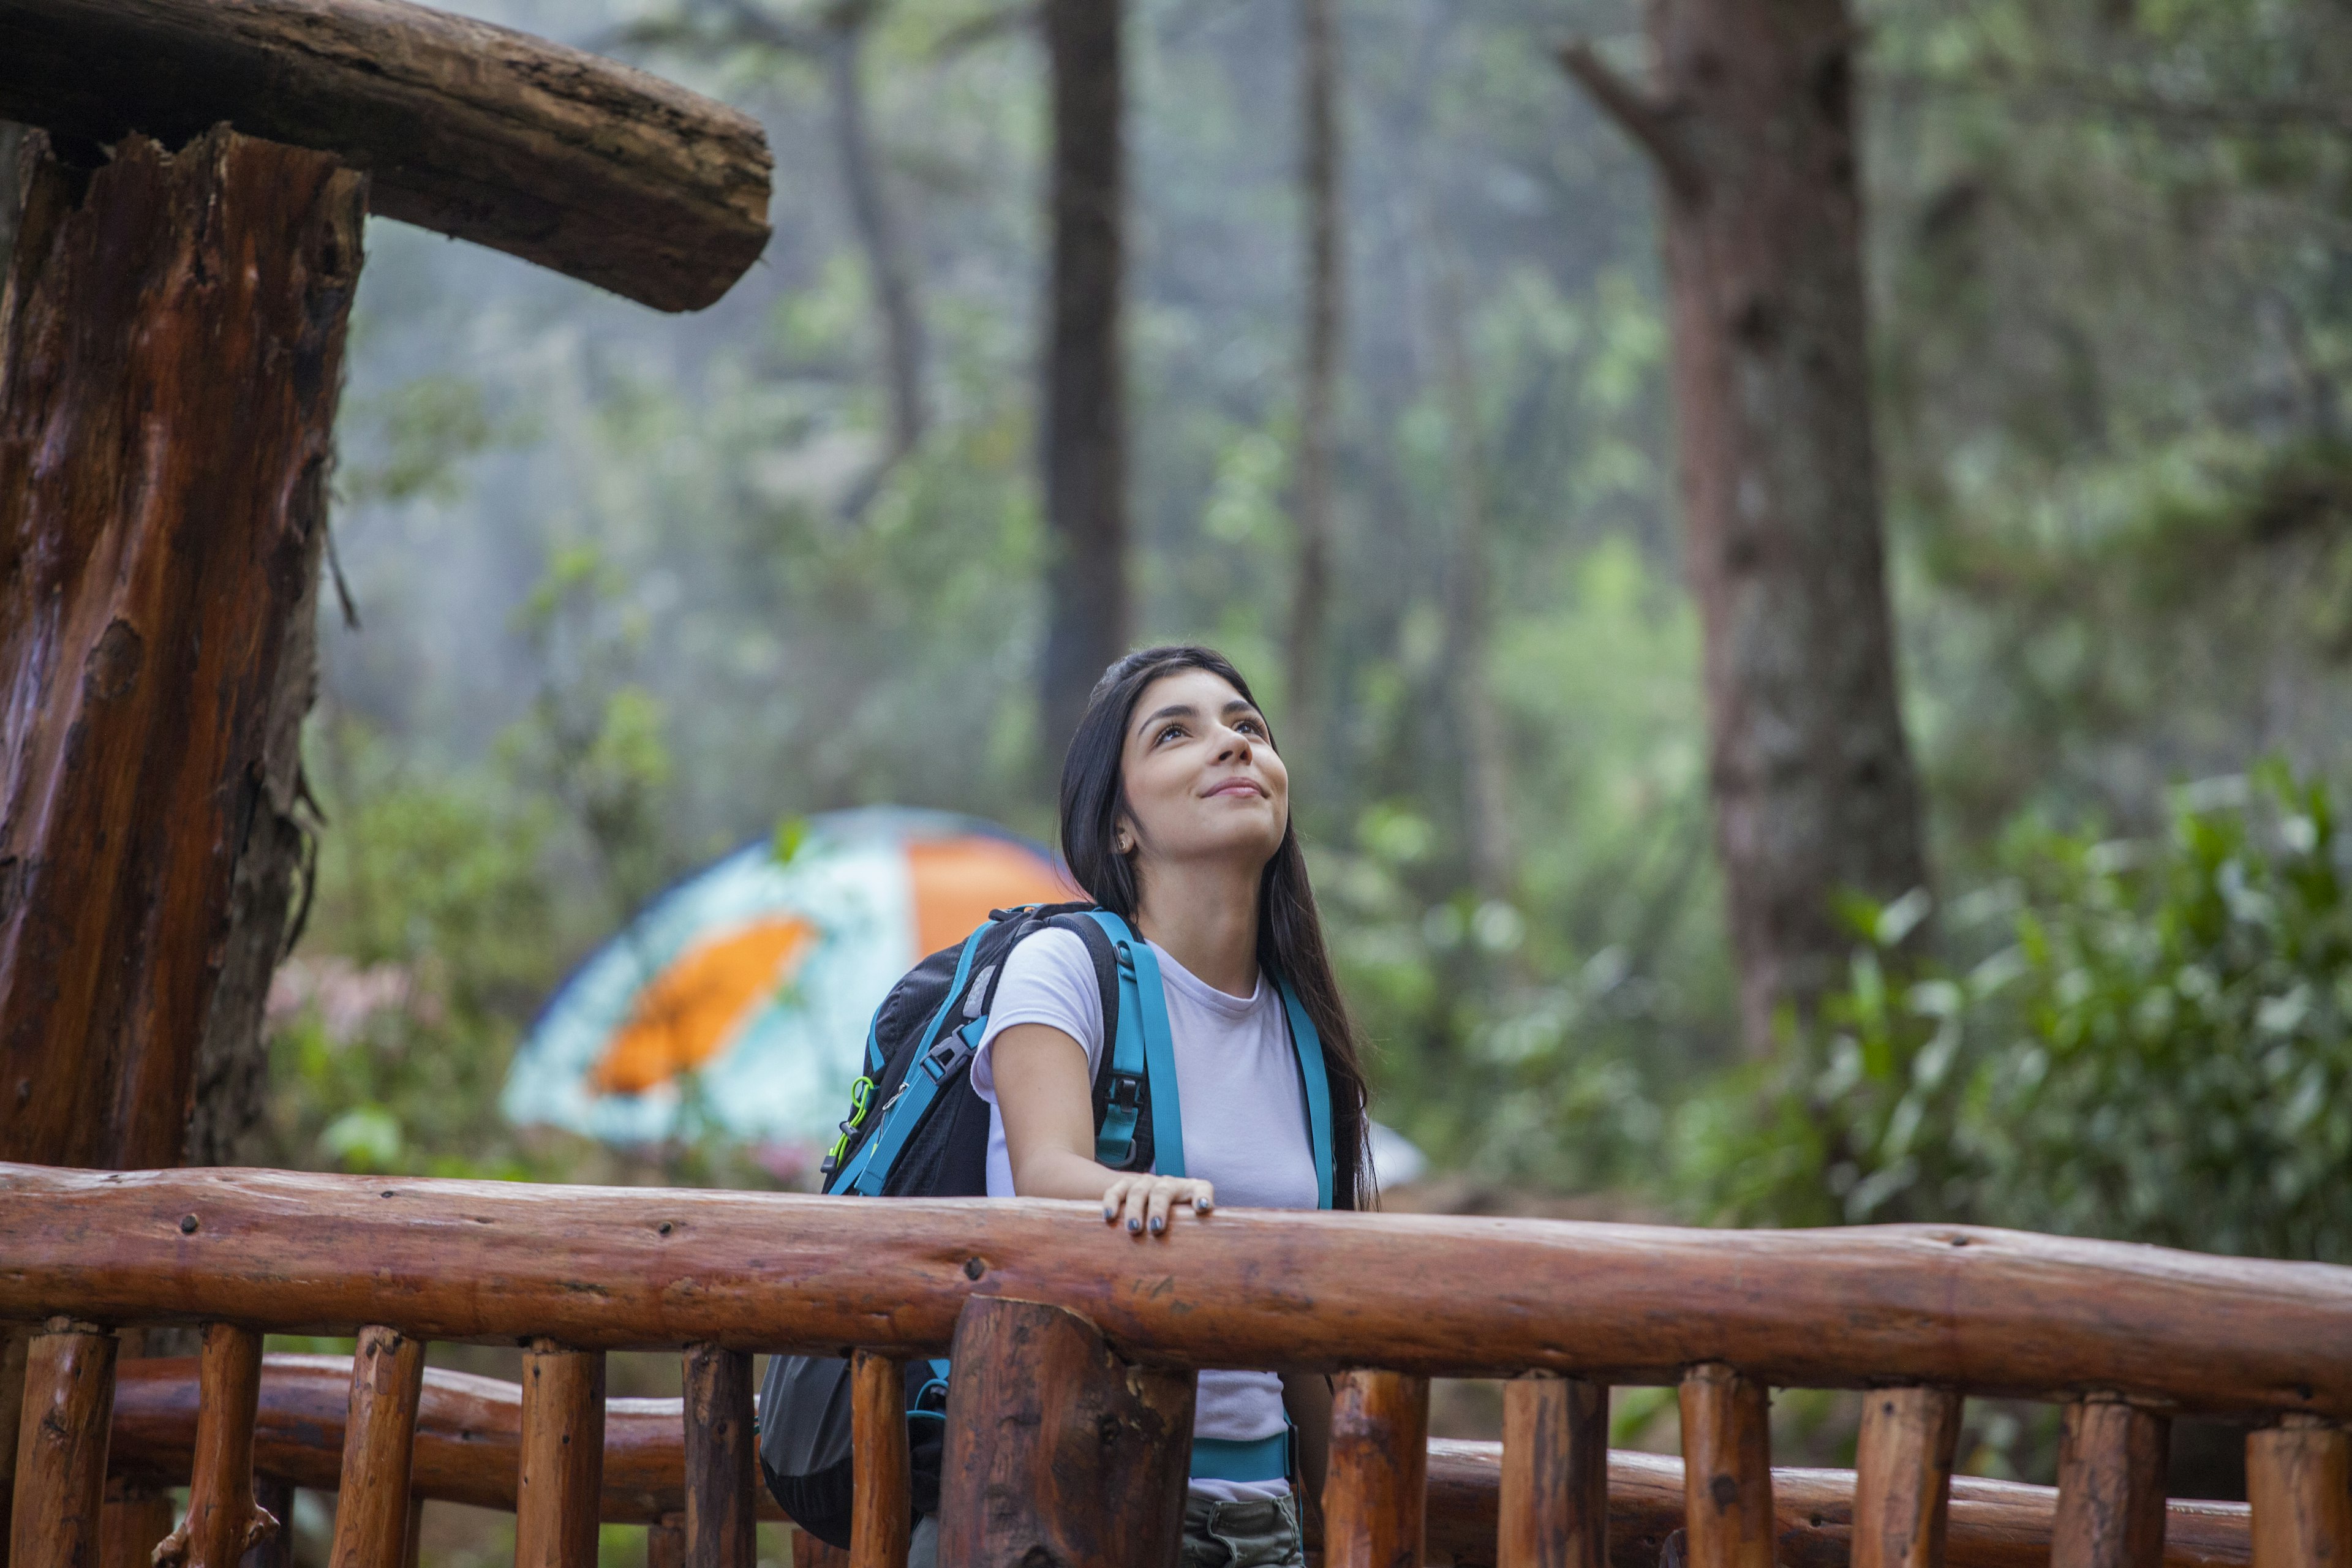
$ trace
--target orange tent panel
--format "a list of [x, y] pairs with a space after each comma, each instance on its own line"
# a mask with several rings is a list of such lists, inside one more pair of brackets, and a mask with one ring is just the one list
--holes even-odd
[[906, 846], [912, 884], [918, 954], [927, 954], [963, 940], [995, 909], [1031, 903], [1065, 901], [1084, 897], [1065, 882], [1054, 867], [1032, 851], [1007, 840], [973, 836], [946, 839], [911, 842]]
[[644, 989], [627, 1023], [618, 1031], [591, 1071], [589, 1082], [599, 1092], [637, 1094], [713, 1058], [726, 1043], [729, 1029], [751, 1011], [755, 1002], [786, 980], [816, 939], [815, 930], [807, 921], [790, 917], [766, 920], [688, 952]]

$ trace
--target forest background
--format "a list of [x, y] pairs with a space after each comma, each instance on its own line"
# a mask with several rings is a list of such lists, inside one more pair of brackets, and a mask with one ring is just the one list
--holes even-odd
[[[1761, 1225], [1953, 1219], [2352, 1262], [2352, 920], [2336, 803], [2352, 735], [2352, 462], [2336, 388], [2352, 359], [2352, 15], [2272, 0], [1874, 0], [1859, 7], [1857, 99], [1874, 421], [1904, 717], [1920, 782], [1933, 889], [1842, 903], [1852, 952], [1817, 1009], [1746, 1050], [1714, 828], [1699, 613], [1685, 584], [1657, 194], [1643, 157], [1559, 68], [1568, 38], [1642, 76], [1640, 16], [1616, 0], [1348, 0], [1336, 14], [1339, 299], [1320, 696], [1286, 744], [1336, 957], [1375, 1057], [1376, 1111], [1433, 1157], [1425, 1206]], [[763, 264], [709, 311], [666, 318], [491, 253], [377, 222], [356, 310], [309, 775], [324, 817], [304, 936], [280, 982], [263, 1162], [541, 1179], [805, 1184], [805, 1170], [698, 1138], [633, 1154], [500, 1122], [495, 1100], [518, 1037], [571, 964], [674, 876], [812, 811], [878, 801], [972, 811], [1049, 840], [1055, 756], [1038, 692], [1050, 604], [1035, 386], [1045, 300], [1047, 84], [1031, 10], [975, 0], [763, 1], [502, 0], [462, 9], [643, 63], [759, 114], [776, 145], [775, 237]], [[1127, 17], [1129, 566], [1139, 637], [1212, 641], [1248, 670], [1284, 733], [1292, 679], [1308, 244], [1301, 177], [1300, 7], [1290, 0], [1132, 0]], [[1971, 1407], [1970, 1468], [2046, 1477], [2052, 1434], [2004, 1407]], [[1834, 1400], [1778, 1411], [1827, 1460], [1852, 1432]], [[1617, 1413], [1629, 1441], [1672, 1415], [1638, 1398]]]

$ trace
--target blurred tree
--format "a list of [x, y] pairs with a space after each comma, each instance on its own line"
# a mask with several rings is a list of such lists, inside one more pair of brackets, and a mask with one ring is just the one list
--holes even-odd
[[1304, 221], [1304, 325], [1300, 382], [1295, 574], [1287, 637], [1287, 728], [1316, 750], [1325, 737], [1323, 665], [1329, 618], [1336, 411], [1345, 321], [1341, 44], [1334, 0], [1297, 0], [1300, 122], [1299, 184]]
[[888, 0], [835, 0], [822, 8], [814, 25], [772, 15], [754, 0], [691, 0], [679, 18], [638, 22], [624, 33], [632, 43], [705, 54], [747, 45], [820, 62], [825, 77], [830, 130], [843, 188], [865, 263], [881, 340], [882, 381], [887, 396], [887, 420], [883, 450], [844, 491], [840, 510], [851, 519], [862, 516], [898, 463], [917, 448], [929, 424], [928, 337], [916, 273], [875, 144], [865, 80], [865, 58], [871, 32], [888, 8]]
[[874, 146], [862, 69], [866, 39], [886, 0], [845, 0], [827, 10], [823, 50], [843, 181], [871, 273], [871, 288], [883, 328], [885, 384], [888, 395], [889, 424], [886, 452], [844, 506], [852, 516], [861, 514], [891, 468], [917, 447], [927, 426], [927, 338], [912, 267]]
[[1872, 429], [1853, 59], [1857, 34], [1844, 0], [1666, 0], [1648, 12], [1660, 73], [1654, 95], [1627, 84], [1584, 46], [1565, 51], [1564, 65], [1654, 161], [1664, 207], [1688, 566], [1705, 624], [1714, 798], [1741, 996], [1741, 1034], [1751, 1055], [1769, 1053], [1783, 1006], [1803, 1015], [1835, 977], [1844, 949], [1832, 902], [1844, 890], [1892, 900], [1926, 882], [1921, 802], [1899, 706]]
[[1443, 392], [1453, 508], [1451, 543], [1444, 570], [1445, 683], [1454, 721], [1465, 844], [1472, 886], [1486, 900], [1507, 899], [1516, 880], [1506, 763], [1488, 673], [1492, 608], [1488, 536], [1491, 483], [1480, 424], [1475, 374], [1467, 342], [1459, 268], [1436, 239], [1428, 225], [1431, 316]]
[[1043, 378], [1041, 454], [1049, 551], [1041, 690], [1041, 755], [1053, 773], [1096, 679], [1128, 647], [1133, 620], [1127, 574], [1128, 532], [1126, 396], [1123, 339], [1125, 193], [1122, 41], [1125, 0], [1043, 0], [1051, 105], [1050, 252]]

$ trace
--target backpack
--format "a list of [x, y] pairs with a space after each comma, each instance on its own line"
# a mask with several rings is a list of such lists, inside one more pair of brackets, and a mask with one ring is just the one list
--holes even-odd
[[[823, 1166], [827, 1194], [888, 1196], [985, 1196], [990, 1110], [970, 1084], [970, 1068], [1007, 960], [1018, 942], [1044, 929], [1068, 929], [1087, 945], [1102, 998], [1106, 1046], [1092, 1083], [1098, 1162], [1110, 1169], [1182, 1175], [1182, 1142], [1173, 1051], [1158, 960], [1118, 916], [1090, 904], [1072, 903], [995, 910], [963, 942], [927, 956], [897, 984], [876, 1013], [847, 1115]], [[808, 1533], [845, 1550], [849, 1544], [852, 1479], [848, 1362], [844, 1357], [772, 1356], [758, 1403], [758, 1451], [764, 1480], [784, 1511]], [[949, 1363], [937, 1358], [907, 1363], [906, 1394], [914, 1513], [937, 1512]], [[1288, 984], [1278, 983], [1302, 1076], [1321, 1208], [1332, 1207], [1331, 1115], [1319, 1037]]]

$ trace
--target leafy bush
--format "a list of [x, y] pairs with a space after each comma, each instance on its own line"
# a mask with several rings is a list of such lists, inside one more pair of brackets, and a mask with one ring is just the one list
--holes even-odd
[[1899, 973], [1890, 956], [1918, 910], [1856, 910], [1865, 938], [1846, 986], [1776, 1076], [1740, 1078], [1684, 1108], [1671, 1145], [1689, 1152], [1685, 1188], [1710, 1217], [1759, 1224], [1959, 1219], [2263, 1256], [2352, 1261], [2352, 1212], [2341, 1200], [2352, 1144], [2352, 907], [2338, 806], [2327, 788], [2272, 762], [2250, 775], [2177, 790], [2167, 833], [2152, 841], [2116, 841], [2027, 824], [2009, 836], [2010, 881], [1953, 907], [1947, 942], [1991, 949], [1966, 970]]

